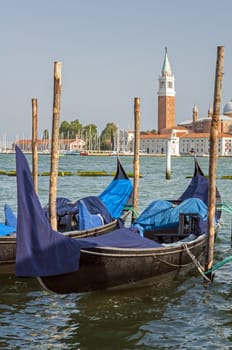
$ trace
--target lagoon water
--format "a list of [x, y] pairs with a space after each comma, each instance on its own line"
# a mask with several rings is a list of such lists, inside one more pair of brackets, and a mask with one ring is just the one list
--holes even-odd
[[[26, 349], [125, 350], [178, 349], [232, 349], [232, 264], [227, 264], [216, 271], [213, 283], [206, 286], [198, 272], [194, 270], [190, 273], [172, 275], [158, 281], [149, 287], [145, 287], [81, 294], [61, 295], [47, 294], [34, 279], [17, 279], [12, 275], [0, 276], [0, 349]], [[191, 181], [185, 177], [193, 175], [193, 158], [172, 158], [172, 169], [171, 180], [165, 180], [166, 161], [164, 157], [140, 157], [140, 172], [142, 176], [139, 183], [139, 213], [154, 199], [177, 198]], [[111, 180], [111, 177], [97, 177], [65, 176], [58, 179], [58, 195], [67, 197], [73, 200], [90, 194], [98, 195]], [[60, 156], [59, 169], [65, 171], [115, 171], [116, 157], [96, 157]], [[223, 223], [215, 245], [215, 262], [221, 261], [232, 254], [231, 243], [231, 215], [223, 213]], [[16, 197], [16, 177], [0, 175], [0, 221], [4, 221], [3, 208], [5, 203], [10, 204], [15, 211], [17, 206]], [[219, 158], [217, 172], [218, 177], [217, 185], [221, 193], [223, 202], [231, 204], [232, 180], [220, 180], [221, 175], [232, 175], [232, 159]], [[47, 176], [39, 176], [39, 197], [43, 205], [47, 204], [49, 180]], [[15, 170], [15, 155], [0, 154], [0, 170]], [[40, 155], [39, 160], [39, 171], [49, 171], [49, 155]], [[122, 157], [121, 161], [127, 172], [133, 172], [133, 157]], [[208, 158], [200, 158], [199, 161], [204, 172], [208, 174]], [[32, 156], [27, 156], [30, 163]]]

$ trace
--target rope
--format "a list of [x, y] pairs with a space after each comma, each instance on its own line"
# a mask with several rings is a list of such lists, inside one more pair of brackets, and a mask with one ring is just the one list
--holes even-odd
[[203, 277], [205, 279], [208, 281], [211, 281], [206, 275], [210, 273], [212, 273], [221, 267], [228, 263], [232, 261], [232, 256], [230, 256], [226, 258], [220, 262], [216, 263], [212, 268], [207, 271], [204, 271], [204, 269], [200, 263], [190, 251], [186, 244], [184, 247], [186, 250], [188, 254], [192, 259], [197, 269]]
[[211, 269], [203, 273], [205, 274], [205, 275], [209, 273], [213, 272], [221, 267], [227, 263], [231, 262], [232, 260], [232, 256], [230, 256], [226, 258], [220, 262], [216, 263]]
[[185, 244], [183, 245], [186, 250], [186, 251], [192, 260], [194, 264], [199, 272], [203, 277], [205, 279], [210, 282], [212, 281], [205, 275], [204, 270], [204, 269], [200, 263], [190, 251], [187, 245]]
[[[192, 260], [197, 269], [204, 279], [210, 282], [212, 281], [206, 276], [206, 275], [215, 271], [226, 264], [232, 261], [232, 256], [230, 256], [226, 258], [220, 262], [216, 263], [210, 270], [206, 271], [205, 272], [203, 267], [193, 254], [190, 251], [187, 245], [185, 243], [183, 246], [188, 254]], [[216, 209], [232, 214], [232, 205], [231, 205], [227, 203], [221, 203], [216, 206]], [[169, 266], [176, 267], [184, 267], [190, 265], [188, 264], [173, 264], [169, 263], [166, 261], [155, 256], [154, 258], [160, 261], [160, 262]], [[126, 207], [123, 209], [131, 211], [135, 216], [136, 217], [138, 217], [139, 213], [135, 211], [133, 207]]]
[[231, 205], [227, 203], [221, 203], [217, 205], [216, 208], [216, 209], [224, 211], [228, 213], [232, 214], [232, 205]]
[[161, 262], [162, 263], [167, 265], [170, 266], [179, 268], [180, 267], [185, 267], [189, 265], [190, 264], [173, 264], [166, 261], [162, 259], [157, 257], [158, 256], [154, 256], [153, 258]]
[[[153, 258], [159, 261], [164, 264], [169, 265], [167, 266], [178, 267], [186, 267], [190, 265], [190, 263], [182, 264], [173, 264], [166, 261], [162, 259], [157, 257], [158, 256], [154, 256]], [[185, 249], [185, 245], [183, 245], [184, 247]], [[189, 253], [191, 254], [190, 251]]]
[[140, 215], [139, 214], [133, 207], [129, 206], [124, 206], [124, 210], [128, 210], [129, 211], [133, 214], [134, 214], [136, 218]]
[[[223, 211], [229, 214], [232, 214], [232, 206], [230, 201], [228, 205], [228, 203], [221, 203], [216, 206], [216, 209], [222, 211]], [[232, 221], [230, 222], [231, 226], [230, 226], [231, 228], [231, 243], [232, 241]], [[221, 218], [220, 221], [222, 226], [225, 223], [223, 222], [222, 222]]]

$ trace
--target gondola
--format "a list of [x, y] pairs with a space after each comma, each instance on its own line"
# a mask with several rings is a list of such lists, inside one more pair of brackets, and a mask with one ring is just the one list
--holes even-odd
[[[89, 196], [78, 200], [74, 202], [67, 198], [57, 198], [57, 222], [58, 230], [65, 236], [75, 238], [96, 236], [110, 232], [121, 226], [125, 221], [131, 212], [132, 200], [132, 192], [133, 186], [131, 181], [127, 175], [118, 156], [117, 161], [117, 171], [112, 181], [99, 196]], [[0, 273], [14, 273], [15, 269], [16, 245], [16, 231], [17, 219], [9, 206], [5, 204], [5, 209], [6, 224], [1, 227], [3, 235], [0, 234]], [[48, 206], [47, 205], [42, 209], [48, 220]]]
[[[101, 289], [135, 285], [176, 270], [193, 265], [193, 256], [198, 259], [204, 254], [207, 241], [207, 215], [208, 211], [207, 204], [208, 182], [195, 159], [194, 175], [187, 189], [177, 201], [161, 201], [162, 208], [153, 203], [135, 221], [132, 227], [123, 227], [101, 236], [89, 238], [73, 239], [62, 235], [52, 229], [42, 210], [39, 200], [35, 192], [26, 159], [19, 149], [16, 149], [17, 183], [18, 214], [16, 264], [16, 277], [35, 277], [46, 290], [57, 293], [76, 293], [93, 291]], [[157, 223], [147, 219], [156, 218], [157, 214], [166, 219], [164, 227], [156, 227]], [[215, 230], [219, 222], [221, 211], [216, 211]], [[220, 196], [217, 191], [217, 201], [220, 202]], [[154, 212], [149, 211], [153, 206]]]

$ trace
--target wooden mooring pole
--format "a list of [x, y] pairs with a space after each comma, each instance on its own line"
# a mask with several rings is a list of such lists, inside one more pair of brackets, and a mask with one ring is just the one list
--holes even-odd
[[[205, 272], [209, 271], [212, 267], [213, 263], [214, 251], [215, 229], [215, 223], [216, 201], [216, 177], [217, 159], [218, 137], [218, 133], [220, 114], [220, 108], [222, 85], [223, 70], [224, 60], [224, 46], [218, 46], [217, 51], [216, 73], [215, 76], [214, 99], [212, 121], [211, 120], [210, 141], [209, 171], [209, 181], [208, 204], [208, 241], [206, 253]], [[210, 280], [214, 279], [212, 273], [206, 274]]]
[[169, 180], [171, 179], [171, 140], [168, 140], [167, 143], [166, 150], [167, 148], [166, 153], [166, 179]]
[[139, 180], [140, 168], [139, 159], [140, 139], [140, 99], [141, 98], [138, 97], [134, 98], [134, 172], [133, 193], [133, 206], [132, 219], [132, 223], [136, 218], [136, 213], [138, 210], [138, 196]]
[[37, 147], [38, 135], [38, 103], [36, 98], [33, 98], [32, 101], [32, 175], [35, 192], [38, 193], [38, 151]]
[[60, 113], [61, 87], [61, 62], [54, 62], [54, 84], [53, 107], [53, 114], [52, 131], [51, 154], [50, 178], [49, 195], [49, 206], [50, 222], [53, 229], [54, 230], [58, 229], [57, 228], [56, 207], [57, 187], [58, 170], [59, 152], [59, 135]]

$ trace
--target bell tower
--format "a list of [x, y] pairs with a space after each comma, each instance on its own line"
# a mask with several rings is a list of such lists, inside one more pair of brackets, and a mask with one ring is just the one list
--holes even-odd
[[161, 73], [159, 77], [158, 101], [158, 134], [166, 133], [170, 130], [174, 128], [175, 124], [175, 101], [174, 76], [172, 73], [170, 64], [167, 53], [167, 48], [165, 48], [165, 55]]

